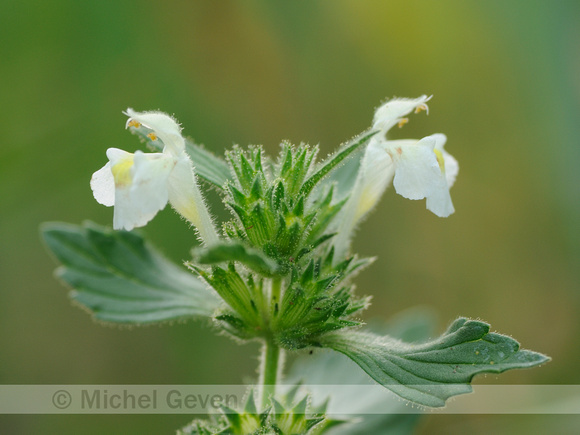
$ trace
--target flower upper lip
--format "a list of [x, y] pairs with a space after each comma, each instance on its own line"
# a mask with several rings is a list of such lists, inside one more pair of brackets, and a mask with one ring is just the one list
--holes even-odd
[[175, 119], [164, 113], [159, 111], [137, 112], [130, 108], [123, 113], [129, 117], [126, 124], [126, 128], [130, 127], [133, 120], [152, 130], [163, 143], [169, 152], [177, 155], [185, 150], [185, 142], [181, 133], [181, 126]]

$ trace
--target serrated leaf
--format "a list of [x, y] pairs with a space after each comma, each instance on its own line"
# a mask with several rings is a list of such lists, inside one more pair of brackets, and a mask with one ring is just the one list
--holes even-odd
[[[223, 188], [226, 182], [232, 180], [232, 176], [229, 167], [225, 161], [199, 145], [194, 143], [190, 138], [185, 138], [185, 148], [187, 153], [190, 157], [197, 175], [219, 188]], [[146, 135], [151, 131], [142, 126], [137, 128], [130, 126], [130, 131], [136, 135], [151, 148], [158, 151], [162, 151], [163, 147], [163, 143], [159, 140], [152, 140]]]
[[[343, 425], [332, 429], [332, 435], [364, 435], [373, 434], [396, 435], [411, 435], [415, 430], [421, 414], [406, 414], [406, 404], [387, 392], [369, 388], [366, 395], [361, 396], [359, 386], [373, 382], [363, 370], [358, 370], [354, 362], [338, 353], [325, 350], [318, 350], [311, 354], [303, 355], [294, 362], [287, 377], [287, 382], [297, 382], [301, 380], [311, 391], [317, 413], [326, 414], [352, 421], [338, 420]], [[434, 327], [434, 314], [430, 310], [414, 308], [394, 316], [386, 328], [383, 320], [370, 321], [369, 328], [375, 332], [388, 333], [394, 337], [411, 341], [425, 340], [432, 335]], [[343, 394], [332, 394], [335, 385], [343, 385]], [[325, 384], [330, 385], [330, 389], [325, 388]], [[328, 423], [324, 423], [325, 428]]]
[[82, 226], [60, 223], [45, 223], [41, 229], [46, 245], [63, 265], [57, 269], [57, 276], [73, 288], [70, 297], [88, 309], [97, 319], [108, 322], [139, 324], [157, 322], [192, 316], [210, 317], [220, 303], [218, 297], [199, 279], [166, 259], [134, 232], [113, 231], [89, 222]]
[[278, 265], [272, 260], [256, 249], [244, 245], [240, 243], [224, 243], [222, 244], [214, 245], [208, 248], [199, 248], [193, 251], [193, 255], [197, 263], [202, 264], [215, 264], [223, 262], [231, 262], [235, 261], [243, 264], [253, 271], [266, 276], [270, 276], [275, 275], [278, 271]]
[[448, 398], [457, 395], [472, 392], [470, 382], [477, 373], [499, 373], [512, 369], [532, 367], [549, 361], [548, 357], [538, 353], [520, 349], [517, 341], [507, 336], [489, 332], [489, 324], [480, 321], [458, 318], [443, 335], [436, 339], [420, 345], [407, 344], [389, 337], [382, 337], [374, 334], [354, 331], [327, 334], [322, 339], [322, 346], [331, 348], [348, 356], [376, 381], [405, 399], [428, 407], [443, 407]]

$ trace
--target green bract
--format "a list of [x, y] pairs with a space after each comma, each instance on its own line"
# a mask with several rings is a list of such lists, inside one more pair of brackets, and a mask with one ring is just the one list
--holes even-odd
[[191, 423], [177, 432], [178, 435], [200, 435], [223, 434], [240, 435], [257, 434], [294, 434], [317, 435], [337, 426], [346, 423], [346, 420], [337, 419], [325, 417], [326, 405], [315, 407], [310, 406], [310, 396], [302, 396], [298, 394], [299, 386], [295, 386], [287, 393], [280, 396], [280, 400], [272, 399], [267, 408], [261, 412], [257, 409], [253, 392], [251, 389], [243, 410], [236, 410], [223, 406], [221, 415], [209, 421], [201, 420], [195, 420]]
[[317, 149], [305, 146], [297, 147], [284, 144], [278, 160], [273, 162], [265, 158], [260, 147], [252, 147], [246, 151], [236, 148], [226, 154], [234, 177], [224, 185], [224, 202], [235, 217], [223, 225], [227, 242], [195, 250], [193, 261], [187, 264], [214, 288], [227, 304], [215, 317], [223, 328], [237, 337], [245, 339], [260, 337], [273, 340], [276, 345], [289, 349], [320, 345], [320, 337], [327, 332], [358, 325], [353, 316], [366, 306], [367, 300], [354, 298], [349, 278], [369, 262], [352, 257], [335, 263], [331, 240], [334, 235], [327, 229], [344, 204], [346, 199], [335, 199], [333, 183], [324, 183], [326, 176], [350, 155], [365, 144], [372, 135], [367, 134], [342, 147], [339, 151], [320, 164], [315, 161]]

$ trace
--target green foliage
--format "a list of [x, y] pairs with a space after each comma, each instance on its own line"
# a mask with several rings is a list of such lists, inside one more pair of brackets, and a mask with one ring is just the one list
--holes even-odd
[[225, 262], [237, 261], [258, 274], [263, 276], [270, 277], [274, 275], [278, 272], [278, 267], [270, 258], [266, 257], [263, 253], [240, 243], [231, 243], [214, 245], [205, 249], [201, 248], [193, 251], [193, 255], [195, 263], [203, 265], [213, 264]]
[[354, 152], [358, 150], [362, 144], [364, 144], [373, 136], [378, 132], [373, 132], [363, 136], [345, 146], [328, 159], [325, 162], [304, 184], [301, 188], [300, 193], [303, 195], [308, 195], [317, 184], [335, 168]]
[[195, 316], [210, 317], [219, 305], [220, 301], [205, 283], [168, 261], [149, 245], [135, 232], [113, 231], [89, 222], [81, 226], [58, 223], [47, 223], [42, 226], [42, 234], [47, 245], [57, 258], [63, 265], [57, 269], [56, 275], [73, 288], [69, 296], [87, 309], [98, 319], [102, 321], [131, 324], [142, 324]]
[[187, 426], [178, 431], [178, 435], [208, 435], [219, 434], [242, 435], [265, 435], [269, 434], [284, 435], [302, 434], [307, 435], [320, 435], [325, 433], [330, 429], [347, 422], [343, 420], [325, 417], [325, 405], [315, 408], [310, 405], [310, 398], [307, 394], [297, 400], [297, 394], [300, 386], [296, 386], [284, 395], [280, 396], [278, 401], [272, 397], [270, 406], [262, 412], [258, 412], [252, 390], [251, 389], [243, 410], [236, 410], [223, 406], [221, 415], [214, 416], [209, 420], [195, 420]]
[[306, 266], [292, 276], [272, 320], [272, 329], [279, 344], [283, 347], [289, 349], [297, 349], [309, 346], [319, 346], [320, 337], [325, 333], [360, 324], [353, 316], [368, 306], [368, 298], [358, 299], [353, 296], [354, 287], [349, 284], [349, 278], [372, 261], [367, 259], [359, 261], [352, 257], [334, 266], [332, 265], [333, 253], [332, 248], [325, 257], [313, 257]]
[[519, 342], [507, 336], [489, 332], [490, 326], [484, 322], [459, 318], [437, 339], [418, 345], [407, 344], [398, 340], [369, 333], [351, 331], [324, 335], [322, 345], [343, 353], [356, 363], [376, 381], [402, 397], [418, 404], [433, 407], [443, 407], [448, 397], [471, 392], [470, 382], [477, 373], [499, 373], [512, 369], [533, 367], [546, 362], [550, 359], [542, 354], [526, 350], [520, 350]]
[[226, 154], [233, 176], [225, 186], [224, 202], [234, 215], [233, 219], [224, 224], [224, 232], [229, 242], [194, 250], [194, 261], [187, 264], [214, 288], [229, 306], [214, 317], [224, 329], [238, 338], [247, 339], [258, 337], [272, 339], [283, 348], [294, 349], [317, 344], [319, 336], [328, 332], [360, 324], [353, 316], [367, 306], [367, 299], [357, 299], [352, 296], [353, 287], [348, 280], [371, 260], [351, 258], [334, 265], [334, 252], [329, 243], [334, 235], [327, 229], [345, 203], [346, 198], [336, 201], [334, 197], [334, 183], [323, 183], [328, 175], [358, 149], [364, 145], [371, 135], [356, 138], [320, 164], [316, 163], [317, 148], [304, 145], [297, 147], [284, 143], [276, 163], [265, 158], [261, 147], [250, 147], [247, 151], [236, 147]]
[[[49, 224], [42, 228], [46, 243], [63, 264], [57, 274], [74, 289], [70, 296], [101, 320], [133, 324], [155, 322], [191, 316], [211, 317], [218, 328], [241, 340], [259, 339], [275, 349], [330, 348], [346, 355], [376, 381], [402, 397], [424, 406], [441, 407], [449, 397], [471, 391], [470, 382], [475, 374], [488, 372], [499, 373], [510, 369], [531, 367], [549, 360], [544, 355], [519, 349], [519, 344], [509, 337], [489, 332], [489, 324], [459, 318], [440, 338], [421, 344], [408, 344], [393, 338], [355, 330], [361, 323], [358, 317], [369, 303], [368, 298], [355, 298], [352, 278], [373, 260], [355, 257], [335, 258], [333, 225], [348, 199], [348, 193], [354, 182], [352, 161], [374, 133], [359, 136], [320, 163], [316, 162], [318, 147], [284, 145], [276, 161], [266, 158], [261, 147], [254, 146], [244, 150], [238, 147], [226, 153], [227, 162], [188, 141], [186, 146], [199, 176], [217, 187], [233, 217], [222, 225], [224, 239], [218, 243], [195, 249], [192, 261], [185, 263], [197, 277], [170, 263], [144, 242], [137, 233], [115, 232], [88, 223], [81, 227], [61, 224]], [[296, 401], [293, 394], [272, 401], [268, 409], [258, 412], [251, 393], [244, 410], [223, 409], [223, 415], [210, 421], [196, 421], [183, 430], [183, 434], [245, 433], [266, 434], [321, 433], [338, 422], [321, 416], [322, 411], [307, 412], [309, 397]], [[159, 141], [150, 139], [144, 126], [131, 129], [154, 148], [160, 146]], [[405, 420], [402, 428], [411, 427], [414, 422]]]
[[[332, 331], [361, 324], [352, 317], [368, 306], [368, 298], [357, 299], [352, 295], [353, 285], [346, 284], [351, 276], [370, 263], [370, 260], [358, 260], [351, 258], [332, 267], [332, 248], [326, 256], [313, 258], [304, 268], [288, 277], [284, 281], [280, 278], [269, 280], [249, 272], [244, 273], [237, 268], [233, 262], [228, 263], [227, 269], [215, 265], [208, 272], [195, 265], [188, 264], [211, 285], [230, 307], [222, 311], [215, 317], [228, 332], [241, 339], [249, 339], [257, 337], [271, 338], [279, 345], [287, 349], [295, 349], [311, 346], [320, 346], [319, 341], [321, 335]], [[283, 292], [269, 300], [265, 297], [265, 286], [283, 285]]]
[[[364, 400], [353, 400], [353, 397], [360, 397], [361, 386], [373, 383], [372, 379], [351, 360], [340, 353], [325, 349], [320, 350], [299, 356], [289, 368], [286, 380], [290, 383], [294, 382], [307, 385], [314, 404], [327, 403], [326, 412], [334, 417], [349, 419], [347, 423], [333, 430], [333, 435], [410, 435], [414, 433], [421, 416], [421, 413], [407, 413], [408, 409], [407, 404], [387, 392], [376, 389], [361, 389], [365, 392]], [[371, 331], [382, 335], [387, 334], [392, 337], [412, 343], [425, 341], [434, 334], [435, 326], [435, 317], [432, 310], [422, 307], [415, 307], [392, 316], [387, 323], [382, 319], [371, 320], [369, 327]], [[338, 390], [334, 386], [342, 386]]]
[[332, 219], [340, 211], [345, 201], [336, 201], [334, 197], [334, 188], [332, 184], [320, 190], [315, 197], [310, 198], [314, 188], [320, 185], [327, 175], [350, 155], [365, 144], [372, 135], [366, 135], [351, 142], [317, 166], [315, 160], [318, 150], [304, 145], [296, 148], [286, 142], [275, 165], [264, 158], [261, 147], [252, 147], [246, 152], [237, 147], [226, 154], [235, 177], [227, 184], [225, 202], [236, 218], [223, 226], [228, 238], [241, 240], [262, 251], [276, 262], [283, 271], [290, 272], [304, 256], [329, 239], [330, 235], [325, 232]]

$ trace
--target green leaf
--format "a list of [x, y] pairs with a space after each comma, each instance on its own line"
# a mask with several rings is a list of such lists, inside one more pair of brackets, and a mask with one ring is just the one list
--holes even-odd
[[490, 325], [482, 322], [459, 317], [440, 338], [419, 345], [407, 344], [387, 336], [383, 337], [374, 334], [354, 331], [327, 334], [322, 337], [322, 346], [331, 348], [348, 356], [376, 381], [400, 396], [411, 401], [425, 406], [440, 407], [445, 406], [445, 400], [452, 396], [472, 392], [470, 382], [477, 373], [500, 373], [511, 369], [532, 367], [549, 361], [548, 357], [538, 353], [520, 349], [518, 341], [506, 336], [489, 332]]
[[241, 263], [250, 269], [262, 275], [269, 276], [275, 275], [278, 271], [278, 265], [272, 260], [266, 256], [260, 251], [244, 245], [240, 243], [225, 243], [212, 246], [208, 248], [197, 248], [193, 253], [197, 264], [214, 264], [224, 262], [231, 262], [235, 261]]
[[305, 181], [300, 190], [299, 196], [307, 197], [315, 186], [335, 168], [354, 152], [367, 142], [371, 137], [378, 132], [372, 132], [361, 137], [338, 150], [335, 154], [329, 157], [322, 165], [309, 179]]
[[335, 198], [341, 200], [347, 197], [354, 187], [360, 167], [360, 165], [365, 153], [365, 147], [360, 147], [348, 157], [344, 163], [335, 169], [321, 182], [319, 186], [331, 185], [335, 184]]
[[[360, 396], [360, 385], [366, 385], [373, 382], [353, 361], [336, 352], [325, 350], [314, 350], [313, 354], [301, 355], [291, 366], [286, 381], [292, 383], [301, 380], [306, 388], [312, 393], [313, 404], [322, 404], [322, 409], [317, 412], [326, 413], [334, 417], [351, 419], [350, 423], [333, 429], [332, 435], [365, 435], [372, 434], [395, 435], [411, 435], [415, 430], [421, 416], [419, 413], [409, 413], [406, 404], [385, 390], [369, 389], [364, 397]], [[391, 317], [388, 323], [381, 319], [371, 319], [368, 326], [373, 332], [387, 333], [394, 337], [410, 341], [423, 341], [432, 336], [434, 329], [435, 315], [430, 309], [423, 307], [414, 307]], [[334, 391], [335, 385], [341, 385], [342, 394], [338, 394]], [[353, 396], [361, 399], [353, 401]], [[330, 386], [330, 390], [324, 386]]]
[[[197, 175], [219, 188], [223, 188], [226, 182], [232, 180], [232, 175], [228, 164], [223, 160], [201, 146], [194, 143], [190, 138], [185, 138], [185, 148], [187, 153], [191, 159]], [[150, 130], [142, 126], [137, 128], [130, 126], [130, 131], [138, 136], [149, 147], [157, 151], [162, 151], [163, 147], [163, 143], [159, 140], [152, 141], [147, 135]]]
[[186, 138], [186, 151], [192, 160], [195, 172], [199, 176], [209, 182], [220, 188], [223, 188], [227, 181], [232, 181], [232, 176], [229, 167], [226, 162], [201, 146], [194, 143], [190, 140]]
[[217, 296], [199, 279], [166, 259], [134, 232], [114, 231], [87, 222], [82, 226], [60, 223], [46, 223], [40, 228], [46, 244], [63, 265], [56, 270], [57, 276], [73, 288], [70, 294], [72, 299], [88, 309], [97, 319], [108, 322], [135, 324], [156, 322], [192, 316], [210, 317], [221, 302]]

